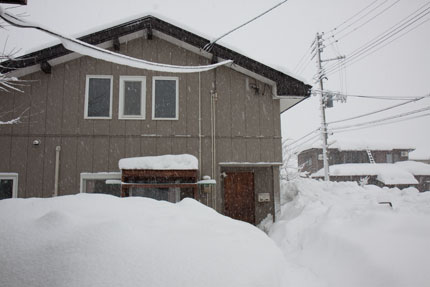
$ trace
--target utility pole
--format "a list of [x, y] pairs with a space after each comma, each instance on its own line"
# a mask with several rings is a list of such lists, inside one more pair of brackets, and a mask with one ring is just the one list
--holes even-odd
[[323, 78], [324, 76], [322, 68], [321, 53], [323, 49], [322, 45], [322, 36], [317, 33], [315, 41], [316, 49], [317, 60], [318, 74], [320, 93], [320, 100], [321, 122], [321, 133], [322, 145], [323, 155], [324, 177], [324, 181], [329, 181], [329, 168], [327, 152], [328, 148], [327, 141], [328, 137], [327, 130], [327, 126], [325, 112], [326, 104], [325, 97], [323, 93]]
[[322, 62], [336, 60], [344, 59], [346, 56], [340, 56], [335, 58], [324, 60], [321, 59], [321, 54], [323, 51], [324, 47], [322, 44], [323, 40], [321, 35], [318, 32], [314, 41], [316, 47], [314, 48], [317, 60], [318, 73], [317, 73], [319, 85], [320, 95], [320, 100], [321, 122], [321, 134], [323, 155], [324, 177], [324, 181], [329, 181], [329, 176], [328, 149], [328, 135], [326, 119], [325, 110], [327, 108], [333, 107], [332, 98], [328, 97], [324, 94], [323, 80], [326, 76], [322, 67]]

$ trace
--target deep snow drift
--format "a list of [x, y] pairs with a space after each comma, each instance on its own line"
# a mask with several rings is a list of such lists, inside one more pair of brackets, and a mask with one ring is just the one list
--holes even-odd
[[[301, 266], [301, 277], [295, 280], [295, 286], [327, 286], [334, 287], [377, 286], [402, 287], [409, 286], [420, 287], [430, 286], [430, 192], [420, 193], [414, 188], [404, 189], [382, 189], [375, 186], [360, 187], [356, 183], [348, 182], [339, 183], [331, 182], [326, 183], [308, 179], [300, 179], [284, 185], [282, 193], [282, 218], [271, 227], [269, 235], [281, 247], [288, 262]], [[392, 202], [392, 208], [387, 204], [378, 204], [382, 202]]]
[[38, 286], [49, 287], [74, 286], [79, 287], [116, 286], [235, 286], [284, 286], [284, 271], [286, 263], [279, 248], [261, 231], [249, 224], [228, 218], [191, 199], [185, 199], [176, 204], [144, 198], [117, 198], [112, 196], [96, 194], [81, 194], [47, 199], [9, 199], [0, 201], [0, 286]]

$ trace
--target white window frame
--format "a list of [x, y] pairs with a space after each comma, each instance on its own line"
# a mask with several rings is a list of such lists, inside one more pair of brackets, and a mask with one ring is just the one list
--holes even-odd
[[12, 198], [17, 198], [18, 196], [18, 173], [0, 173], [0, 179], [9, 180], [13, 180], [12, 191]]
[[85, 180], [104, 180], [102, 179], [109, 180], [121, 180], [121, 172], [102, 172], [96, 173], [84, 172], [80, 174], [80, 193], [86, 193], [86, 189]]
[[[113, 76], [111, 75], [87, 75], [86, 78], [85, 97], [84, 118], [85, 119], [112, 119], [112, 112], [113, 92]], [[98, 117], [88, 116], [88, 110], [89, 90], [89, 80], [93, 78], [98, 79], [110, 79], [110, 101], [109, 116], [107, 117]]]
[[[128, 120], [143, 120], [147, 117], [145, 117], [146, 111], [146, 77], [144, 76], [120, 76], [119, 93], [119, 119]], [[141, 114], [140, 116], [134, 115], [124, 115], [124, 101], [125, 97], [124, 92], [124, 82], [127, 81], [140, 81], [141, 83]]]
[[[155, 120], [178, 120], [179, 118], [179, 79], [178, 77], [158, 76], [154, 76], [152, 79], [152, 119]], [[155, 81], [157, 80], [175, 80], [176, 82], [176, 112], [175, 110], [176, 117], [174, 118], [156, 118], [155, 115]]]

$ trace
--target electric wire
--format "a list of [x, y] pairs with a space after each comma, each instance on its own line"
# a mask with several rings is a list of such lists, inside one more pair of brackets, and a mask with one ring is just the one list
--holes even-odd
[[378, 110], [363, 114], [343, 119], [330, 122], [326, 123], [328, 124], [332, 124], [340, 122], [343, 122], [360, 118], [371, 115], [379, 113], [396, 108], [401, 106], [419, 101], [425, 98], [430, 96], [430, 94], [425, 96], [398, 104], [391, 106]]
[[[347, 66], [350, 66], [359, 61], [375, 53], [388, 45], [409, 33], [418, 28], [424, 24], [430, 21], [430, 18], [429, 18], [424, 21], [414, 26], [410, 29], [401, 34], [397, 37], [388, 42], [367, 54], [356, 59], [348, 63]], [[326, 75], [330, 75], [339, 71], [341, 69], [340, 68], [337, 70], [331, 71], [331, 72]]]
[[232, 33], [241, 28], [256, 20], [273, 10], [287, 2], [289, 0], [284, 0], [273, 6], [267, 10], [260, 14], [254, 17], [246, 22], [227, 32], [217, 38], [209, 43], [205, 45], [203, 49], [207, 51], [210, 51], [215, 43], [221, 39]]
[[[383, 100], [400, 100], [404, 101], [405, 100], [417, 100], [421, 98], [421, 97], [403, 97], [375, 96], [367, 96], [363, 95], [345, 94], [328, 90], [325, 90], [321, 91], [320, 89], [312, 89], [312, 93], [315, 94], [321, 94], [321, 92], [326, 95], [340, 96], [347, 97], [352, 97], [368, 99]], [[426, 95], [422, 97], [426, 97], [430, 97], [430, 95]]]
[[[389, 0], [385, 0], [373, 9], [371, 10], [367, 13], [344, 28], [340, 30], [338, 30], [332, 35], [337, 35], [341, 33], [349, 28], [361, 20], [366, 17], [373, 12], [379, 8], [387, 2]], [[379, 15], [377, 14], [378, 15], [374, 16], [375, 18]], [[401, 0], [397, 0], [397, 2], [399, 1]], [[372, 17], [371, 19], [373, 19]]]
[[398, 118], [400, 118], [413, 114], [420, 113], [424, 111], [430, 110], [430, 106], [427, 106], [427, 107], [403, 113], [397, 115], [384, 118], [376, 120], [354, 124], [344, 126], [336, 127], [335, 127], [331, 129], [332, 131], [341, 130], [353, 127], [358, 127], [370, 125], [370, 124], [383, 122]]
[[[385, 42], [412, 25], [424, 17], [430, 14], [430, 7], [428, 7], [423, 10], [422, 9], [430, 4], [430, 2], [428, 2], [422, 6], [406, 17], [394, 25], [360, 47], [353, 51], [345, 62], [349, 65], [353, 61], [374, 49]], [[328, 75], [339, 70], [339, 63], [336, 63], [327, 68]], [[412, 31], [415, 28], [411, 28]]]
[[335, 131], [335, 133], [339, 133], [353, 131], [359, 130], [366, 129], [379, 126], [392, 124], [396, 123], [410, 120], [425, 117], [430, 116], [430, 113], [426, 113], [428, 114], [424, 114], [415, 116], [408, 117], [403, 119], [394, 120], [387, 122], [378, 123], [362, 127], [352, 128]]
[[339, 28], [343, 25], [347, 23], [354, 18], [360, 14], [364, 11], [366, 10], [374, 4], [380, 0], [375, 0], [365, 7], [340, 24], [336, 27], [330, 30], [329, 33], [336, 31]]

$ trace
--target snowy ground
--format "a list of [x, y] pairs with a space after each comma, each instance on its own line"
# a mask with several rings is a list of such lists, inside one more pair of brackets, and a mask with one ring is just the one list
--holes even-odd
[[[382, 189], [374, 186], [360, 187], [354, 183], [327, 183], [301, 178], [284, 185], [282, 195], [282, 219], [268, 227], [270, 237], [251, 225], [225, 217], [191, 199], [187, 199], [175, 204], [144, 198], [118, 198], [106, 195], [84, 194], [46, 199], [10, 199], [0, 201], [0, 286], [42, 286], [46, 287], [85, 286], [255, 286], [350, 287], [360, 286], [419, 287], [430, 286], [430, 193], [419, 193], [415, 190]], [[391, 206], [379, 202], [392, 202]]]
[[285, 286], [284, 276], [285, 260], [273, 241], [263, 232], [249, 224], [220, 215], [209, 208], [191, 199], [186, 199], [176, 204], [144, 198], [118, 198], [106, 195], [79, 194], [47, 199], [9, 199], [0, 201], [0, 286], [9, 287], [36, 286], [51, 287], [74, 286], [78, 287], [119, 286], [133, 287], [140, 286], [262, 286]]
[[[408, 286], [430, 286], [430, 192], [420, 193], [412, 188], [401, 191], [397, 189], [382, 189], [375, 186], [360, 187], [355, 183], [326, 183], [302, 178], [284, 185], [282, 195], [282, 218], [270, 228], [269, 235], [280, 247], [289, 263], [297, 268], [294, 286], [328, 286], [332, 287], [377, 286], [401, 287]], [[392, 208], [386, 204], [379, 204], [379, 202], [392, 202]]]

